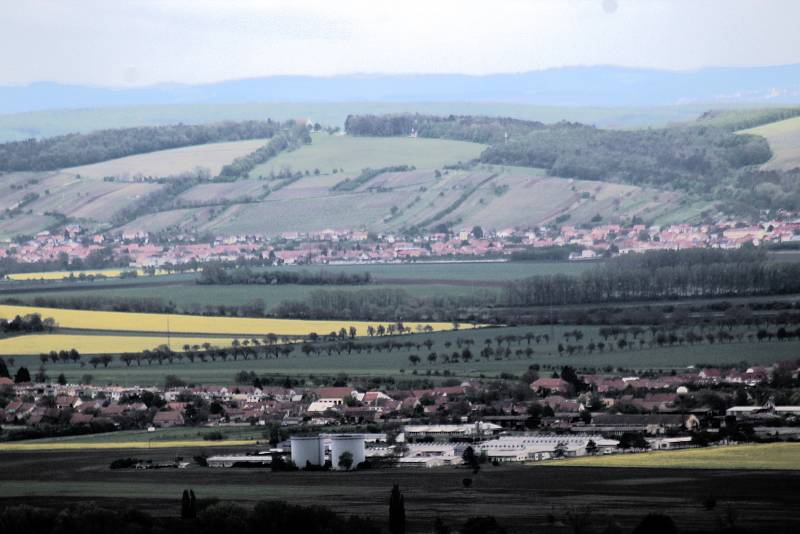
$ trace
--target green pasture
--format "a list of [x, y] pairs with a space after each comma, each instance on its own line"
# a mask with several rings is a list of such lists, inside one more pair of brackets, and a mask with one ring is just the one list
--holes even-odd
[[258, 166], [250, 172], [250, 177], [267, 176], [272, 172], [278, 174], [283, 168], [290, 168], [294, 171], [308, 171], [312, 173], [317, 169], [324, 174], [332, 174], [334, 169], [347, 176], [357, 175], [364, 168], [376, 168], [403, 165], [415, 166], [419, 169], [435, 169], [445, 165], [477, 158], [485, 147], [481, 144], [459, 141], [402, 137], [381, 138], [359, 137], [320, 133], [312, 135], [312, 143], [293, 151], [283, 153], [265, 163]]

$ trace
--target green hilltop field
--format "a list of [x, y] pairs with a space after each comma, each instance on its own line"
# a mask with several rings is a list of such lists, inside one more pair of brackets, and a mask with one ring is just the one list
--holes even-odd
[[763, 136], [767, 139], [774, 154], [773, 158], [764, 165], [764, 169], [777, 169], [788, 170], [800, 167], [800, 117], [795, 117], [744, 130], [740, 132]]

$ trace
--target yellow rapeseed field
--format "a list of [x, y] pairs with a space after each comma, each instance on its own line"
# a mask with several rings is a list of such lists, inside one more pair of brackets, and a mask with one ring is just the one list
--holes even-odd
[[0, 443], [0, 451], [35, 451], [68, 450], [115, 449], [154, 449], [188, 447], [248, 446], [257, 444], [257, 440], [234, 440], [214, 441], [192, 440], [181, 440], [179, 441], [154, 441], [150, 442], [144, 441], [116, 442], [74, 443]]
[[770, 444], [754, 444], [718, 447], [700, 448], [672, 451], [658, 451], [643, 453], [600, 456], [589, 456], [549, 462], [541, 462], [535, 465], [561, 466], [663, 468], [712, 469], [800, 469], [800, 443], [772, 443]]
[[[41, 280], [50, 281], [67, 279], [71, 275], [77, 278], [82, 274], [86, 276], [92, 276], [96, 277], [101, 276], [109, 278], [119, 278], [123, 272], [129, 272], [134, 269], [106, 269], [102, 270], [68, 271], [37, 272], [33, 273], [16, 273], [8, 274], [7, 279], [15, 281], [28, 281]], [[140, 269], [135, 270], [139, 276], [146, 276], [145, 270]], [[168, 274], [167, 271], [157, 270], [154, 275], [159, 275]]]
[[81, 354], [138, 353], [147, 350], [152, 350], [162, 345], [167, 345], [174, 351], [182, 351], [184, 345], [201, 346], [207, 342], [216, 347], [230, 347], [234, 338], [228, 338], [169, 336], [102, 335], [34, 334], [0, 339], [0, 355], [35, 355], [57, 351], [75, 349]]
[[[37, 313], [43, 318], [53, 318], [61, 328], [88, 330], [101, 330], [125, 332], [169, 332], [181, 334], [204, 334], [261, 336], [271, 333], [278, 335], [307, 335], [313, 332], [321, 335], [355, 327], [359, 336], [367, 335], [368, 326], [377, 327], [380, 323], [353, 321], [300, 320], [261, 318], [243, 318], [165, 314], [137, 313], [60, 309], [22, 306], [0, 305], [0, 317], [10, 319], [17, 315], [22, 316]], [[428, 325], [435, 331], [452, 330], [452, 323], [412, 323], [403, 324], [413, 332]]]

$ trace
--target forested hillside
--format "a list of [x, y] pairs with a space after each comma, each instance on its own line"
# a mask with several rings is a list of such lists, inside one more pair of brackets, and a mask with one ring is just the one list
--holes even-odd
[[749, 216], [759, 209], [800, 209], [800, 183], [796, 169], [761, 169], [774, 155], [766, 138], [740, 129], [771, 123], [800, 115], [800, 108], [769, 108], [765, 109], [706, 113], [697, 122], [662, 128], [631, 130], [608, 130], [580, 124], [564, 122], [548, 125], [537, 122], [511, 119], [461, 116], [436, 117], [412, 114], [349, 116], [346, 124], [347, 132], [353, 135], [388, 136], [415, 135], [422, 137], [479, 140], [490, 145], [478, 158], [479, 163], [543, 168], [551, 176], [639, 185], [686, 192], [699, 198], [716, 201], [728, 212]]
[[284, 125], [268, 120], [264, 121], [226, 122], [201, 125], [187, 125], [181, 124], [165, 126], [101, 130], [85, 134], [71, 134], [38, 140], [36, 139], [0, 144], [0, 172], [52, 170], [98, 162], [138, 154], [173, 148], [225, 141], [266, 138], [273, 137]]

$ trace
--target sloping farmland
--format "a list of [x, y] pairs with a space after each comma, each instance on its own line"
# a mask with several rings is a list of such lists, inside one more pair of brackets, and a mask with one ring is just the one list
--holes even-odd
[[208, 170], [212, 176], [216, 176], [224, 165], [239, 157], [249, 154], [267, 143], [267, 139], [248, 140], [197, 145], [130, 156], [97, 163], [64, 169], [65, 173], [93, 179], [102, 179], [109, 176], [125, 179], [131, 179], [138, 176], [151, 177], [169, 177], [192, 171], [198, 168]]

